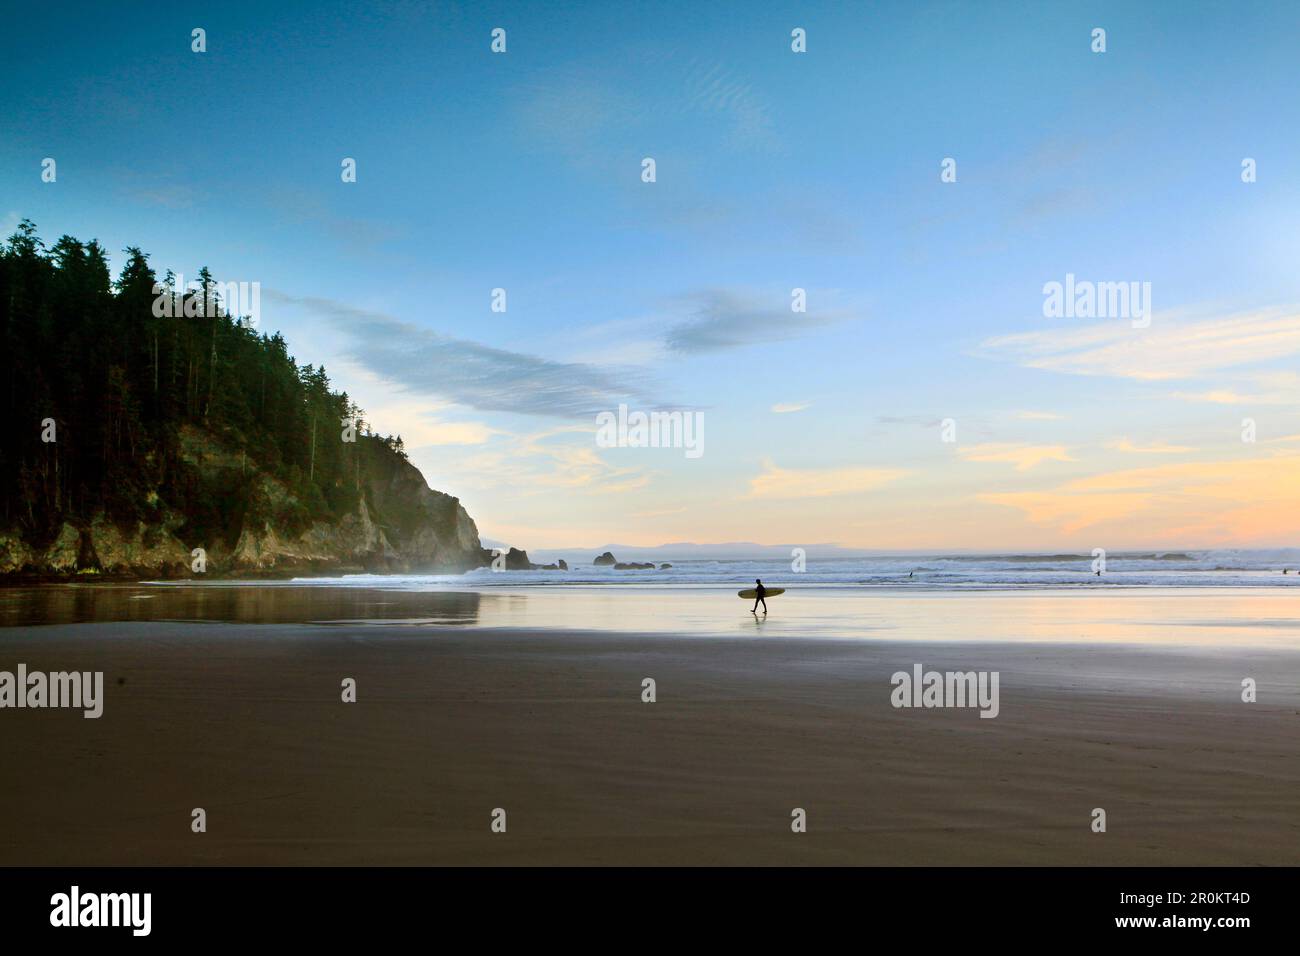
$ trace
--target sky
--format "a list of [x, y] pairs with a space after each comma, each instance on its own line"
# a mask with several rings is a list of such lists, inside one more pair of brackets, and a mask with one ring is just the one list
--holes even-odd
[[[119, 250], [139, 244], [156, 270], [261, 284], [260, 330], [282, 332], [299, 362], [322, 364], [379, 433], [399, 433], [430, 485], [460, 497], [486, 540], [536, 549], [677, 542], [835, 543], [857, 549], [1032, 550], [1288, 546], [1300, 537], [1300, 78], [1300, 5], [1188, 3], [392, 3], [50, 4], [8, 21], [0, 42], [0, 227], [30, 217], [48, 243], [65, 232]], [[699, 415], [703, 452], [601, 444], [596, 416], [619, 408]], [[1148, 315], [1047, 315], [1045, 287], [1068, 280], [1149, 288]], [[56, 159], [57, 180], [42, 182], [42, 159]], [[193, 29], [206, 31], [206, 52], [192, 51]], [[343, 182], [343, 160], [356, 160], [356, 182]], [[505, 53], [491, 50], [495, 28], [505, 30]]]

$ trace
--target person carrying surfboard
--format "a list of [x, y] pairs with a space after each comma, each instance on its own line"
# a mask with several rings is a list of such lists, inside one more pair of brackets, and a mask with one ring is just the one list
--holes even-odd
[[765, 615], [767, 612], [767, 607], [765, 602], [766, 590], [760, 579], [756, 579], [755, 597], [756, 596], [755, 604], [751, 611], [752, 613], [756, 613], [759, 604], [762, 603]]

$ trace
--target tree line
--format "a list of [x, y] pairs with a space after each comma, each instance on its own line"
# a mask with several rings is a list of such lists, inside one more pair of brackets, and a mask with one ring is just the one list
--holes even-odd
[[[253, 489], [261, 474], [279, 479], [293, 495], [288, 514], [269, 515], [291, 530], [354, 511], [377, 455], [406, 457], [400, 438], [372, 435], [346, 392], [333, 391], [323, 366], [298, 365], [280, 334], [260, 334], [247, 316], [233, 315], [206, 267], [191, 288], [178, 288], [170, 270], [160, 280], [142, 249], [128, 246], [119, 276], [112, 280], [107, 252], [95, 239], [86, 243], [66, 234], [47, 248], [31, 221], [24, 219], [0, 251], [0, 385], [8, 415], [0, 440], [0, 479], [4, 491], [0, 525], [37, 542], [51, 539], [65, 521], [81, 526], [101, 513], [120, 523], [159, 523], [179, 515], [182, 541], [234, 535], [250, 509], [266, 506]], [[195, 467], [195, 456], [221, 456], [220, 467]], [[355, 422], [356, 442], [343, 441], [344, 421]]]

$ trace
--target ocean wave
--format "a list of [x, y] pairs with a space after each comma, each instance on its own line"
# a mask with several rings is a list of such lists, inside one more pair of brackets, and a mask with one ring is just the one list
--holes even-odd
[[964, 554], [886, 555], [818, 559], [815, 554], [808, 555], [802, 571], [786, 559], [675, 559], [666, 555], [656, 559], [673, 564], [671, 568], [648, 570], [617, 570], [608, 567], [572, 566], [570, 571], [494, 571], [485, 568], [458, 575], [350, 575], [332, 578], [295, 579], [300, 583], [420, 589], [578, 585], [583, 586], [623, 585], [680, 587], [743, 586], [760, 577], [772, 585], [812, 587], [909, 587], [922, 589], [1132, 587], [1300, 587], [1300, 549], [1252, 550], [1222, 550], [1206, 551], [1140, 551], [1107, 553], [1103, 574], [1098, 575], [1093, 555], [1067, 553], [982, 555]]

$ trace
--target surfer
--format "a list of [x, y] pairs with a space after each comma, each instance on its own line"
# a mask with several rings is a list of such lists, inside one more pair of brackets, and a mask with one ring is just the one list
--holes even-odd
[[765, 601], [766, 589], [762, 584], [761, 579], [756, 579], [756, 588], [755, 590], [756, 598], [754, 607], [751, 609], [751, 613], [756, 613], [759, 604], [762, 603], [765, 615], [767, 612], [767, 607]]

